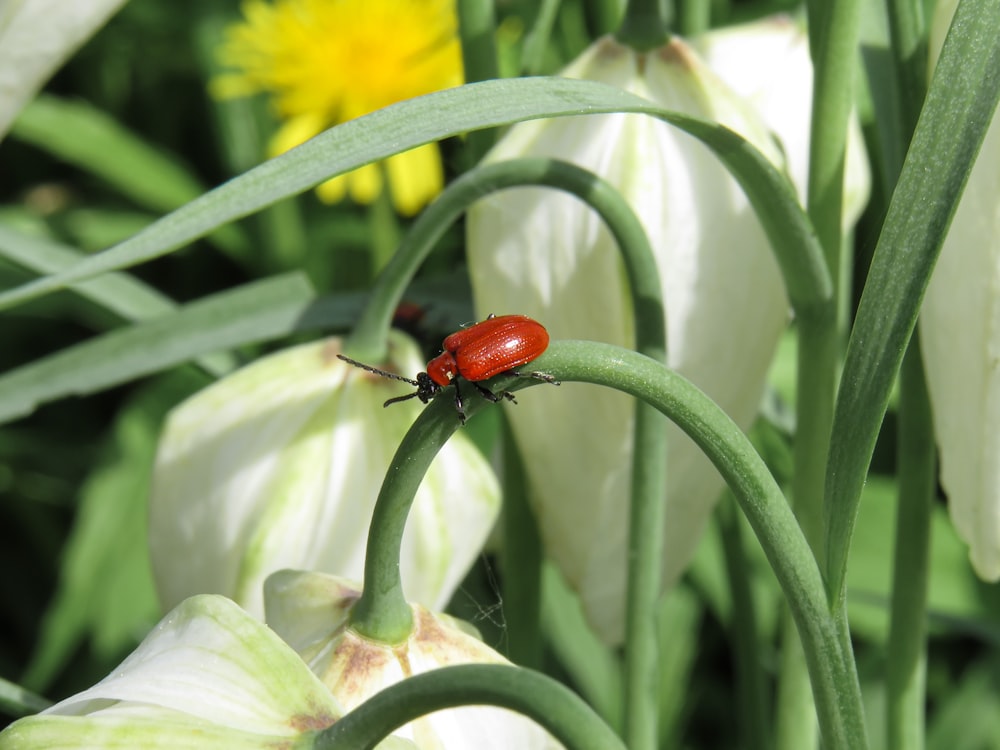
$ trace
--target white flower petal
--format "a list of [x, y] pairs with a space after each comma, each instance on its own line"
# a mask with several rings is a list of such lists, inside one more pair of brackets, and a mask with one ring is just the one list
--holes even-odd
[[[704, 389], [744, 428], [754, 419], [774, 346], [788, 316], [783, 284], [766, 239], [742, 191], [709, 150], [680, 131], [653, 119], [629, 114], [561, 119], [515, 126], [490, 155], [490, 161], [531, 154], [562, 158], [593, 170], [618, 187], [640, 217], [655, 247], [667, 306], [669, 364]], [[619, 642], [622, 636], [633, 408], [630, 398], [599, 389], [566, 384], [556, 391], [525, 395], [525, 407], [509, 413], [534, 492], [545, 548], [581, 595], [589, 620], [606, 641]], [[616, 246], [598, 219], [579, 202], [555, 191], [520, 189], [493, 195], [476, 205], [469, 217], [469, 253], [476, 303], [481, 311], [518, 312], [540, 319], [554, 338], [587, 338], [631, 347], [634, 323]], [[643, 58], [607, 39], [595, 43], [568, 72], [616, 83], [663, 106], [720, 121], [742, 133], [775, 159], [780, 158], [769, 134], [743, 100], [730, 92], [680, 40]], [[669, 448], [665, 578], [671, 584], [690, 558], [722, 483], [713, 467], [687, 438], [674, 428]]]
[[[734, 91], [751, 103], [767, 125], [780, 140], [787, 160], [789, 174], [804, 205], [807, 188], [813, 83], [813, 70], [806, 31], [788, 16], [778, 15], [745, 24], [712, 30], [693, 41], [692, 45], [702, 56], [708, 67]], [[870, 191], [870, 171], [859, 120], [853, 115], [849, 123], [845, 177], [844, 228], [854, 226], [867, 203]]]
[[186, 600], [165, 617], [130, 656], [104, 680], [46, 710], [43, 714], [81, 715], [104, 711], [166, 709], [215, 725], [258, 734], [292, 737], [307, 728], [318, 729], [330, 724], [343, 712], [330, 694], [306, 668], [299, 656], [271, 631], [230, 601], [218, 596], [204, 595]]
[[[414, 604], [414, 630], [404, 644], [379, 644], [352, 632], [344, 616], [361, 594], [347, 582], [319, 573], [282, 571], [269, 577], [266, 589], [268, 623], [295, 648], [348, 711], [381, 690], [411, 676], [449, 665], [473, 663], [510, 663], [494, 651], [452, 623], [450, 619], [437, 616]], [[515, 747], [519, 750], [556, 749], [562, 747], [534, 722], [511, 711], [492, 707], [464, 707], [436, 712], [401, 727], [394, 736], [411, 739], [421, 750], [504, 750]]]
[[[385, 399], [408, 392], [409, 386], [367, 373], [335, 358], [340, 341], [333, 339], [294, 348], [263, 359], [197, 394], [172, 412], [158, 453], [151, 500], [151, 547], [158, 589], [166, 606], [200, 591], [228, 594], [255, 615], [263, 616], [262, 582], [272, 572], [284, 568], [310, 568], [360, 580], [371, 512], [392, 455], [421, 407], [415, 400], [383, 409]], [[404, 536], [401, 564], [405, 592], [414, 600], [442, 608], [483, 546], [499, 507], [499, 487], [489, 465], [461, 433], [445, 445], [418, 490]], [[391, 338], [391, 358], [398, 372], [415, 373], [425, 367], [411, 341], [395, 332]]]

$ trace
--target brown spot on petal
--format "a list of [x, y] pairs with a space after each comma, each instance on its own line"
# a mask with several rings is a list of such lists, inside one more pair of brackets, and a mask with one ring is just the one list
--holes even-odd
[[317, 711], [317, 713], [297, 715], [290, 718], [289, 725], [296, 732], [319, 731], [326, 729], [337, 721], [337, 717], [324, 711]]
[[669, 42], [654, 52], [663, 62], [679, 66], [689, 70], [695, 70], [699, 67], [697, 55], [686, 42], [676, 36], [672, 36]]

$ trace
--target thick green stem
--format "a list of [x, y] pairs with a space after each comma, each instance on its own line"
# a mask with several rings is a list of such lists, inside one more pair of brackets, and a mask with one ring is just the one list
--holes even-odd
[[[563, 381], [586, 382], [613, 387], [647, 402], [674, 421], [702, 449], [728, 483], [759, 540], [788, 601], [802, 641], [812, 681], [824, 744], [829, 747], [862, 750], [868, 746], [858, 682], [853, 657], [844, 629], [828, 610], [823, 582], [814, 557], [778, 485], [739, 427], [708, 397], [682, 377], [642, 354], [603, 343], [555, 341], [534, 365]], [[378, 504], [388, 507], [408, 507], [426, 468], [458, 423], [449, 398], [437, 398], [424, 410], [408, 433], [389, 470]], [[382, 528], [371, 546], [394, 545], [397, 556], [402, 524], [385, 524], [393, 539], [384, 542]], [[533, 384], [527, 379], [502, 377], [491, 383], [491, 387], [515, 390]], [[470, 402], [466, 408], [470, 417], [491, 405], [481, 399]]]
[[502, 513], [503, 534], [502, 539], [503, 591], [506, 614], [507, 657], [516, 664], [535, 669], [542, 667], [542, 643], [540, 617], [541, 604], [542, 547], [536, 520], [528, 502], [527, 478], [509, 426], [504, 419], [503, 432], [503, 476], [504, 498]]
[[711, 23], [711, 16], [712, 4], [710, 0], [676, 0], [675, 5], [677, 18], [675, 26], [679, 34], [687, 39], [691, 39], [709, 30]]
[[[457, 7], [465, 82], [469, 83], [499, 78], [499, 72], [495, 39], [496, 35], [493, 0], [458, 0]], [[469, 164], [476, 163], [492, 146], [495, 140], [495, 130], [477, 130], [466, 135], [466, 147]]]
[[924, 746], [924, 722], [926, 651], [926, 613], [929, 567], [931, 517], [936, 486], [936, 468], [933, 423], [923, 370], [918, 336], [914, 337], [904, 358], [901, 371], [898, 446], [899, 503], [897, 510], [889, 636], [887, 648], [887, 733], [889, 750], [921, 750]]
[[351, 711], [317, 737], [313, 746], [319, 750], [370, 750], [399, 727], [434, 711], [466, 705], [491, 705], [510, 709], [533, 719], [569, 750], [625, 750], [625, 746], [609, 727], [577, 696], [565, 686], [542, 674], [514, 666], [477, 664], [446, 667], [410, 677], [387, 688]]
[[629, 0], [627, 4], [625, 14], [620, 27], [615, 33], [616, 40], [638, 52], [646, 52], [664, 45], [669, 38], [670, 11], [666, 0]]
[[[410, 281], [439, 238], [473, 203], [495, 191], [519, 186], [540, 185], [564, 190], [589, 203], [607, 224], [619, 245], [643, 241], [648, 249], [648, 241], [632, 210], [617, 191], [593, 173], [565, 162], [546, 159], [519, 159], [480, 167], [459, 177], [418, 217], [394, 256], [374, 284], [370, 301], [344, 346], [345, 353], [361, 361], [377, 362], [385, 358], [386, 340], [393, 313]], [[634, 293], [636, 307], [637, 337], [642, 320], [654, 320], [650, 307], [660, 303], [660, 325], [663, 326], [662, 303], [650, 298], [645, 291]], [[646, 266], [638, 268], [632, 276], [648, 283], [650, 275]]]
[[760, 657], [761, 646], [747, 558], [740, 518], [732, 497], [727, 495], [720, 504], [717, 513], [733, 609], [730, 630], [734, 646], [738, 700], [742, 745], [747, 750], [767, 750], [773, 746], [769, 736], [767, 702], [767, 684]]
[[[621, 251], [632, 294], [638, 351], [661, 362], [665, 361], [665, 315], [654, 256], [643, 227], [624, 198], [610, 184], [586, 170], [564, 162], [541, 159], [523, 159], [478, 168], [455, 181], [417, 220], [406, 240], [378, 280], [369, 305], [344, 348], [361, 361], [378, 361], [383, 351], [375, 347], [383, 341], [390, 316], [414, 271], [449, 225], [475, 201], [496, 190], [523, 185], [545, 185], [570, 192], [591, 205], [604, 220]], [[660, 591], [660, 561], [662, 550], [667, 424], [643, 405], [637, 407], [635, 442], [628, 602], [626, 664], [626, 703], [629, 712], [626, 726], [635, 727], [634, 750], [650, 747], [656, 736], [656, 632], [653, 614]], [[375, 555], [370, 547], [366, 563], [366, 586], [355, 615], [367, 636], [377, 639], [384, 622], [389, 637], [398, 638], [396, 620], [402, 609], [397, 602], [387, 603], [387, 616], [377, 615], [381, 595], [396, 599], [400, 594], [399, 585], [378, 577], [380, 587], [369, 589], [368, 578], [376, 573], [367, 566]], [[398, 544], [394, 553], [383, 546], [391, 536], [373, 533], [383, 517], [397, 519], [396, 513], [379, 514], [377, 505], [370, 541], [379, 546], [379, 575], [398, 579]]]
[[[823, 490], [843, 333], [839, 329], [846, 326], [846, 290], [841, 288], [846, 260], [842, 251], [842, 220], [847, 126], [853, 102], [860, 1], [844, 0], [829, 4], [810, 3], [811, 50], [814, 64], [814, 88], [810, 140], [810, 161], [807, 208], [818, 238], [834, 288], [830, 306], [821, 314], [800, 321], [797, 379], [795, 462], [792, 493], [796, 516], [817, 559], [822, 560], [823, 518]], [[802, 690], [807, 665], [798, 659], [803, 653], [791, 628], [785, 628], [776, 718], [778, 750], [797, 750], [814, 746], [816, 733], [811, 711], [804, 710], [805, 695]]]
[[[936, 489], [936, 462], [932, 415], [924, 377], [919, 337], [913, 336], [901, 365], [897, 458], [899, 485], [890, 609], [890, 629], [886, 658], [886, 736], [888, 750], [923, 750], [925, 730], [926, 616], [932, 508]], [[918, 0], [889, 0], [888, 9], [899, 104], [899, 118], [903, 136], [894, 153], [887, 154], [886, 172], [895, 183], [917, 121], [926, 90], [927, 50], [922, 1]]]

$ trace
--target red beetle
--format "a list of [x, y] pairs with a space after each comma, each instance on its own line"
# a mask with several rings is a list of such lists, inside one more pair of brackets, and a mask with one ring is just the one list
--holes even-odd
[[540, 323], [526, 316], [517, 315], [491, 316], [486, 320], [454, 333], [443, 339], [443, 352], [428, 363], [426, 370], [412, 379], [372, 367], [339, 354], [339, 358], [353, 365], [382, 376], [406, 382], [417, 387], [417, 392], [387, 400], [383, 406], [417, 397], [425, 404], [446, 386], [455, 385], [455, 404], [462, 424], [467, 420], [458, 383], [462, 379], [471, 382], [483, 397], [495, 403], [505, 399], [517, 403], [512, 393], [505, 391], [494, 393], [479, 383], [503, 373], [534, 378], [558, 385], [552, 376], [539, 372], [520, 372], [516, 368], [532, 361], [546, 350], [549, 340], [548, 332]]

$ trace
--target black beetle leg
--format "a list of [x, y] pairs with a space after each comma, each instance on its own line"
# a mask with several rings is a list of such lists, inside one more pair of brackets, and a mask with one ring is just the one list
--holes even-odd
[[517, 403], [512, 393], [505, 391], [498, 393], [494, 393], [477, 382], [472, 383], [484, 398], [494, 403], [498, 402], [505, 398], [513, 403]]
[[534, 371], [526, 372], [515, 370], [511, 370], [507, 373], [519, 377], [528, 377], [543, 381], [557, 386], [561, 384], [560, 381], [556, 380], [553, 376], [546, 373]]
[[455, 405], [461, 424], [465, 426], [467, 418], [461, 393], [458, 380], [456, 379], [453, 384], [455, 392]]

